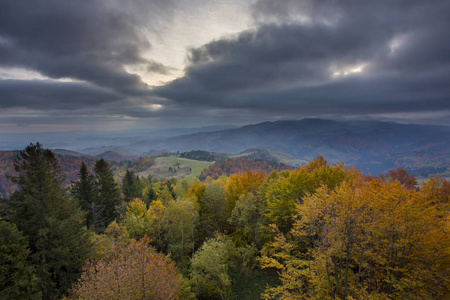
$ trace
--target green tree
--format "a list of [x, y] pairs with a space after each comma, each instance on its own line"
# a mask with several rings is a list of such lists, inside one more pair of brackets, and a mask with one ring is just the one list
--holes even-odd
[[67, 196], [67, 191], [61, 187], [64, 179], [56, 157], [50, 150], [44, 149], [38, 142], [36, 145], [30, 144], [25, 150], [20, 152], [14, 163], [14, 167], [17, 177], [10, 177], [13, 182], [19, 184], [19, 190], [13, 193], [9, 203], [11, 211], [10, 219], [28, 239], [31, 252], [31, 260], [36, 266], [36, 273], [39, 287], [44, 299], [54, 299], [65, 293], [81, 272], [82, 266], [90, 253], [90, 245], [87, 229], [82, 225], [85, 215], [76, 202], [71, 201]]
[[177, 261], [177, 263], [183, 267], [188, 264], [188, 260], [190, 256], [194, 251], [194, 234], [196, 223], [198, 218], [198, 214], [192, 201], [184, 200], [171, 200], [166, 211], [166, 216], [168, 223], [168, 244], [169, 250], [172, 254], [173, 258]]
[[232, 212], [229, 222], [236, 227], [234, 234], [233, 232], [233, 237], [237, 245], [242, 245], [255, 243], [254, 244], [259, 247], [259, 241], [258, 236], [260, 232], [260, 225], [259, 221], [261, 216], [261, 210], [262, 204], [260, 199], [251, 193], [246, 194], [242, 194], [237, 201]]
[[228, 273], [230, 258], [231, 260], [232, 245], [226, 236], [218, 236], [218, 237], [207, 240], [199, 250], [193, 255], [191, 267], [191, 284], [196, 295], [203, 299], [211, 299], [211, 297], [222, 299], [224, 300], [231, 299], [231, 279]]
[[264, 215], [266, 224], [276, 224], [279, 230], [284, 233], [288, 233], [293, 226], [296, 205], [299, 201], [302, 202], [302, 198], [310, 194], [315, 193], [316, 189], [323, 185], [330, 189], [334, 189], [342, 181], [353, 177], [355, 173], [353, 169], [347, 169], [341, 164], [329, 166], [324, 158], [320, 156], [298, 170], [286, 171], [272, 174], [259, 190], [260, 197], [265, 200], [266, 207]]
[[100, 231], [103, 231], [107, 226], [110, 223], [116, 218], [116, 208], [120, 203], [120, 193], [117, 185], [114, 180], [113, 173], [108, 162], [104, 159], [100, 159], [95, 163], [94, 170], [96, 179], [97, 187], [97, 199], [96, 203], [100, 206], [102, 211], [100, 224], [102, 224]]
[[95, 179], [93, 175], [89, 173], [86, 165], [83, 161], [80, 168], [78, 173], [79, 181], [74, 182], [71, 192], [74, 198], [78, 201], [80, 205], [83, 210], [88, 212], [86, 219], [87, 226], [99, 227], [99, 224], [96, 224], [100, 218], [101, 208], [97, 202], [96, 196], [95, 183]]
[[133, 199], [135, 200], [130, 201], [127, 207], [127, 211], [121, 223], [126, 226], [125, 227], [130, 237], [137, 239], [143, 238], [144, 236], [149, 234], [150, 228], [150, 216], [148, 212], [147, 208], [144, 202], [138, 198]]
[[167, 185], [163, 185], [160, 189], [157, 198], [157, 200], [160, 200], [162, 204], [166, 207], [167, 207], [170, 201], [174, 200], [173, 196], [170, 190]]
[[152, 184], [150, 184], [147, 189], [147, 192], [145, 198], [145, 202], [147, 205], [151, 205], [149, 204], [157, 199], [157, 194], [155, 190], [155, 186]]
[[0, 275], [0, 298], [1, 300], [14, 299], [38, 299], [42, 298], [40, 291], [37, 288], [37, 279], [35, 275], [35, 266], [28, 260], [31, 252], [28, 248], [28, 243], [25, 238], [15, 225], [4, 220], [0, 220]]
[[227, 216], [226, 204], [226, 200], [225, 196], [226, 192], [224, 188], [218, 183], [212, 183], [205, 186], [205, 189], [202, 197], [198, 200], [199, 206], [199, 221], [200, 235], [204, 238], [213, 235], [215, 231], [224, 233], [228, 227]]
[[122, 183], [122, 191], [124, 195], [124, 200], [129, 203], [132, 199], [137, 198], [141, 198], [142, 196], [142, 190], [139, 178], [138, 176], [134, 174], [134, 172], [127, 170]]
[[175, 189], [177, 185], [178, 181], [176, 178], [169, 178], [171, 179], [167, 180], [166, 185], [171, 194], [173, 199], [177, 199], [177, 195], [178, 196], [175, 190]]

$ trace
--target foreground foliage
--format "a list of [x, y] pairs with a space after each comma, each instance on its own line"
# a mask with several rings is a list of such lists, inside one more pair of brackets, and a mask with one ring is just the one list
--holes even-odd
[[12, 194], [10, 201], [6, 203], [10, 212], [8, 218], [24, 235], [28, 241], [30, 251], [29, 262], [36, 266], [35, 273], [38, 286], [44, 299], [55, 299], [68, 290], [71, 285], [78, 277], [90, 251], [89, 235], [82, 222], [85, 216], [77, 204], [69, 199], [66, 190], [62, 188], [64, 178], [55, 156], [49, 149], [44, 149], [38, 142], [36, 146], [32, 144], [20, 153], [14, 164], [15, 171], [18, 175], [10, 179], [19, 185], [20, 189]]
[[441, 299], [448, 293], [450, 258], [449, 219], [447, 214], [430, 204], [426, 193], [414, 190], [396, 181], [391, 183], [381, 182], [377, 179], [367, 182], [360, 179], [353, 183], [345, 182], [333, 191], [323, 186], [316, 194], [307, 196], [296, 206], [296, 221], [288, 239], [274, 226], [277, 236], [270, 244], [271, 254], [264, 256], [261, 260], [263, 267], [273, 267], [280, 270], [282, 285], [268, 289], [264, 296], [265, 299], [383, 299], [387, 298], [402, 299], [414, 297], [433, 299]]
[[148, 238], [144, 238], [138, 241], [133, 239], [125, 244], [118, 242], [112, 244], [110, 249], [104, 254], [102, 258], [88, 262], [79, 281], [75, 286], [74, 291], [74, 299], [160, 299], [176, 299], [181, 296], [183, 287], [182, 277], [176, 268], [174, 263], [169, 261], [165, 256], [157, 252], [154, 248], [150, 247]]
[[35, 265], [28, 263], [30, 252], [28, 248], [28, 242], [21, 232], [17, 229], [15, 225], [0, 219], [0, 274], [3, 274], [0, 277], [0, 299], [4, 300], [9, 299], [41, 299], [41, 293], [37, 287], [37, 279], [34, 274], [35, 270]]
[[330, 165], [321, 157], [295, 170], [274, 171], [269, 175], [253, 170], [206, 180], [159, 180], [151, 176], [140, 177], [128, 170], [121, 187], [114, 179], [111, 168], [105, 160], [98, 160], [92, 175], [87, 165], [81, 164], [79, 179], [71, 189], [72, 199], [62, 185], [64, 179], [54, 154], [37, 143], [21, 152], [15, 163], [17, 176], [11, 178], [20, 188], [7, 200], [0, 202], [0, 271], [0, 298], [55, 299], [65, 294], [74, 299], [253, 299], [261, 296], [266, 299], [444, 299], [449, 296], [450, 244], [449, 206], [450, 184], [438, 178], [431, 178], [419, 189], [414, 178], [401, 168], [378, 177], [369, 177], [341, 164]]

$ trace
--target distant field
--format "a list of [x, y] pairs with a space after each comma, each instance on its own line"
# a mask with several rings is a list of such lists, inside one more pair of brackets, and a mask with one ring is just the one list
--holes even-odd
[[180, 179], [185, 178], [189, 180], [200, 175], [202, 171], [214, 163], [210, 162], [206, 162], [176, 157], [171, 157], [159, 157], [155, 159], [155, 163], [151, 167], [144, 171], [137, 173], [138, 176], [147, 176], [150, 174], [158, 179], [163, 178], [175, 178]]

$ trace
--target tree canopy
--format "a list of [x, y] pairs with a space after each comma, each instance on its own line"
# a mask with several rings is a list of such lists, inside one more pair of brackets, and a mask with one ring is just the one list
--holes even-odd
[[36, 267], [36, 276], [43, 299], [55, 299], [68, 290], [72, 283], [79, 276], [82, 267], [89, 254], [90, 248], [89, 236], [83, 224], [85, 215], [79, 207], [77, 203], [68, 198], [67, 190], [62, 188], [63, 176], [56, 157], [50, 150], [42, 148], [40, 143], [29, 145], [25, 150], [20, 152], [14, 164], [15, 171], [19, 175], [10, 178], [19, 185], [19, 189], [12, 194], [8, 204], [11, 212], [9, 218], [26, 237], [31, 251], [30, 260]]

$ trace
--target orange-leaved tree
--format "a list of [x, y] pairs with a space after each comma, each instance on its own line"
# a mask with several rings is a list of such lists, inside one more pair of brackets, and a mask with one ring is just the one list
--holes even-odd
[[176, 299], [182, 291], [184, 286], [182, 276], [176, 268], [174, 263], [169, 261], [163, 254], [159, 253], [153, 248], [149, 246], [149, 241], [146, 237], [138, 241], [132, 239], [127, 245], [119, 244], [113, 244], [109, 253], [100, 259], [93, 261], [89, 261], [85, 267], [80, 280], [75, 285], [73, 289], [73, 299]]
[[390, 170], [385, 176], [383, 175], [380, 176], [380, 179], [390, 181], [397, 181], [399, 182], [407, 188], [411, 189], [415, 189], [415, 188], [418, 184], [414, 176], [411, 176], [405, 169], [401, 168], [397, 168], [396, 170]]

